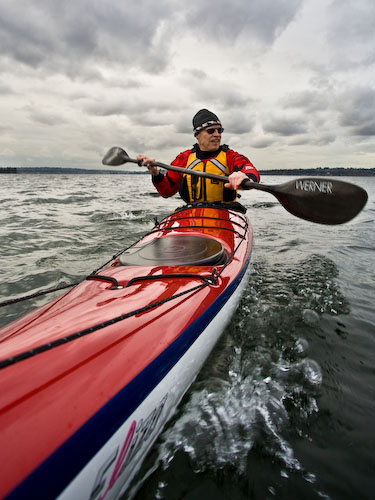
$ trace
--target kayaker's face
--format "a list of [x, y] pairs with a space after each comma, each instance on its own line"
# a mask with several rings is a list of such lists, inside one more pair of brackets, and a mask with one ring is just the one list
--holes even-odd
[[[221, 138], [221, 134], [222, 130], [221, 127], [208, 127], [207, 129], [203, 129], [196, 137], [201, 151], [216, 151], [220, 146]], [[208, 133], [213, 132], [214, 133]]]

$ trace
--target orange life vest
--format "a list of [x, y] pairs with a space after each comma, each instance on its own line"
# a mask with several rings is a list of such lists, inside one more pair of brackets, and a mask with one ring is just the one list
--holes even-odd
[[[201, 201], [218, 202], [223, 202], [223, 197], [224, 183], [215, 179], [211, 179], [190, 175], [185, 175], [185, 178], [190, 199], [191, 202]], [[227, 164], [226, 152], [221, 151], [216, 157], [204, 162], [197, 158], [196, 152], [192, 152], [189, 156], [187, 163], [186, 168], [190, 170], [197, 170], [223, 176], [228, 175], [231, 173]]]

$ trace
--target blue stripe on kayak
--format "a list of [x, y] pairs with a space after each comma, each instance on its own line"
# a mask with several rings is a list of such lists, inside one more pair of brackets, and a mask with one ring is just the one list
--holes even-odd
[[112, 398], [75, 433], [5, 498], [11, 500], [21, 500], [34, 498], [55, 499], [69, 484], [154, 389], [187, 351], [229, 299], [238, 287], [247, 269], [250, 259], [250, 255], [239, 275], [228, 287], [206, 310], [200, 317], [196, 320], [169, 346], [139, 374]]

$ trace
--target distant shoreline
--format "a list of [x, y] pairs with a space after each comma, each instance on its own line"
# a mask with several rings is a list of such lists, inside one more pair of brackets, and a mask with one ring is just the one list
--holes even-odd
[[[82, 174], [109, 175], [107, 174], [118, 175], [130, 174], [133, 175], [142, 175], [149, 173], [146, 171], [135, 171], [113, 170], [68, 168], [36, 167], [31, 168], [17, 167], [0, 167], [0, 174]], [[307, 176], [375, 176], [375, 168], [371, 168], [367, 169], [363, 168], [327, 168], [303, 169], [281, 169], [259, 170], [260, 175], [284, 175]]]
[[282, 169], [278, 170], [274, 169], [270, 170], [259, 170], [261, 175], [295, 175], [299, 176], [303, 175], [316, 176], [375, 176], [375, 168], [371, 168], [367, 169], [363, 168], [319, 168], [313, 169], [307, 168], [309, 169]]
[[70, 174], [97, 174], [95, 175], [112, 174], [118, 175], [125, 174], [148, 174], [148, 171], [127, 171], [121, 170], [87, 169], [72, 168], [34, 167], [29, 168], [19, 167], [0, 167], [0, 173], [7, 174]]

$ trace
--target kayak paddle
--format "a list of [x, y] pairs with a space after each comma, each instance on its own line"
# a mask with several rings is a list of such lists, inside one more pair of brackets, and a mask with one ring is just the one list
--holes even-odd
[[[341, 224], [349, 221], [357, 215], [364, 207], [368, 198], [367, 192], [362, 188], [353, 184], [335, 179], [320, 177], [306, 177], [295, 179], [281, 184], [273, 185], [259, 184], [246, 179], [242, 182], [241, 187], [246, 190], [255, 189], [270, 193], [275, 196], [284, 208], [292, 214], [302, 219], [317, 223], [330, 225]], [[118, 166], [129, 162], [139, 164], [138, 160], [130, 158], [126, 152], [120, 147], [113, 147], [107, 152], [102, 161], [103, 165]], [[190, 175], [218, 180], [222, 182], [228, 182], [228, 177], [164, 164], [156, 161], [151, 164], [167, 170], [179, 172], [186, 175]]]

